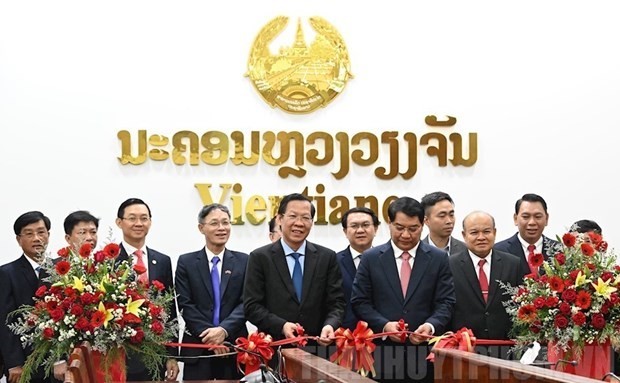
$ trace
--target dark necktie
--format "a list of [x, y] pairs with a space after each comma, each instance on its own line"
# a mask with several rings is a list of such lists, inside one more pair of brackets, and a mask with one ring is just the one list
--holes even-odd
[[488, 279], [483, 267], [485, 265], [486, 261], [485, 259], [481, 259], [478, 263], [479, 269], [479, 283], [483, 298], [486, 303], [488, 299], [488, 292], [489, 288]]
[[213, 265], [211, 271], [211, 279], [213, 290], [214, 299], [213, 320], [213, 325], [218, 326], [220, 322], [220, 306], [221, 302], [220, 291], [220, 278], [218, 270], [217, 265], [220, 260], [218, 256], [214, 256], [212, 260]]
[[299, 302], [301, 302], [302, 292], [302, 287], [303, 277], [302, 273], [301, 264], [298, 258], [302, 255], [298, 253], [293, 253], [289, 255], [291, 255], [295, 260], [293, 271], [292, 278], [293, 285]]
[[538, 267], [534, 265], [532, 259], [534, 256], [534, 254], [536, 247], [535, 245], [529, 245], [527, 249], [528, 249], [528, 264], [530, 268], [530, 273], [535, 274], [533, 275], [538, 275]]

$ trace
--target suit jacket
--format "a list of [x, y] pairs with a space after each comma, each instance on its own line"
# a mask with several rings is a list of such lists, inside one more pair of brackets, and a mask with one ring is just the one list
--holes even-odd
[[270, 334], [275, 339], [283, 339], [282, 328], [286, 322], [300, 323], [308, 335], [319, 335], [324, 325], [331, 325], [335, 330], [341, 325], [345, 306], [344, 296], [342, 290], [342, 279], [335, 252], [319, 245], [306, 241], [301, 302], [297, 299], [280, 240], [252, 251], [249, 258], [244, 289], [244, 304], [246, 318], [260, 330]]
[[[15, 335], [8, 327], [6, 322], [8, 314], [20, 307], [22, 305], [33, 305], [33, 297], [40, 284], [35, 272], [24, 254], [21, 257], [14, 261], [0, 267], [0, 349], [4, 362], [4, 372], [8, 377], [8, 369], [18, 366], [23, 366], [27, 358], [33, 350], [29, 347], [24, 349], [20, 341], [19, 336]], [[38, 369], [40, 370], [33, 373], [33, 380], [38, 380], [43, 378], [44, 372], [42, 368]], [[17, 318], [13, 317], [9, 319], [9, 323], [15, 322]], [[45, 381], [50, 381], [49, 378]]]
[[[530, 270], [526, 255], [521, 244], [518, 237], [518, 232], [515, 235], [495, 244], [494, 249], [512, 254], [520, 258], [521, 268], [524, 275], [530, 274]], [[545, 260], [549, 260], [549, 252], [554, 253], [554, 249], [560, 247], [560, 243], [543, 235], [543, 248], [542, 254]]]
[[[173, 277], [170, 257], [153, 249], [147, 247], [147, 260], [145, 260], [147, 265], [149, 282], [157, 280], [163, 284], [166, 290], [174, 290]], [[139, 380], [150, 380], [151, 378], [145, 366], [140, 359], [138, 355], [128, 353], [127, 362], [127, 368], [128, 380], [134, 380], [141, 376], [146, 377]], [[126, 260], [131, 263], [132, 261], [122, 243], [120, 246], [120, 253], [117, 259], [117, 263]], [[172, 307], [167, 308], [171, 321], [177, 318], [177, 308], [175, 299]], [[178, 356], [178, 352], [176, 348], [168, 347], [168, 354], [172, 357]], [[162, 372], [165, 373], [165, 366]], [[171, 341], [177, 341], [177, 338]]]
[[387, 322], [404, 319], [412, 331], [427, 321], [435, 327], [435, 334], [442, 334], [448, 326], [456, 299], [447, 253], [423, 242], [418, 245], [406, 296], [404, 299], [394, 253], [390, 240], [387, 243], [370, 249], [364, 253], [353, 284], [351, 303], [358, 318], [367, 322], [374, 332], [381, 332]]
[[[175, 281], [178, 304], [187, 330], [183, 336], [183, 343], [202, 343], [198, 336], [204, 330], [214, 327], [213, 318], [214, 298], [210, 272], [211, 267], [204, 248], [198, 251], [181, 255], [178, 260]], [[247, 336], [243, 306], [243, 286], [248, 258], [248, 254], [225, 249], [222, 264], [222, 272], [220, 278], [220, 324], [228, 333], [226, 340], [234, 344], [236, 339], [241, 336]], [[208, 353], [207, 349], [181, 348], [181, 356], [196, 356]], [[202, 368], [210, 370], [201, 372], [205, 379], [217, 378], [218, 371], [211, 371], [209, 362]], [[196, 364], [199, 359], [185, 359], [185, 365]], [[234, 358], [229, 365], [234, 373], [235, 367]]]
[[342, 277], [342, 287], [346, 304], [344, 317], [342, 327], [354, 330], [359, 320], [353, 311], [351, 304], [351, 294], [353, 281], [357, 272], [349, 246], [345, 249], [336, 254]]
[[519, 258], [511, 254], [494, 249], [491, 256], [490, 275], [488, 279], [489, 284], [488, 301], [484, 302], [476, 271], [477, 265], [474, 265], [468, 251], [458, 253], [449, 257], [449, 261], [452, 272], [456, 293], [456, 303], [449, 330], [457, 331], [463, 327], [471, 329], [476, 337], [482, 339], [509, 339], [509, 332], [512, 326], [512, 321], [505, 309], [503, 302], [510, 301], [510, 295], [506, 295], [499, 285], [498, 280], [509, 284], [514, 287], [522, 284], [523, 276]]
[[[452, 255], [463, 251], [467, 251], [467, 247], [463, 241], [459, 240], [452, 236], [451, 238], [450, 245], [450, 250], [448, 255]], [[421, 241], [432, 246], [429, 241], [429, 235], [428, 235]]]

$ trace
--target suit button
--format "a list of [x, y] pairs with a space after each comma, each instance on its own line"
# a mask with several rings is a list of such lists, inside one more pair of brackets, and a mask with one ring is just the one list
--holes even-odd
[[485, 314], [484, 315], [488, 317], [490, 315], [489, 312], [485, 312]]
[[403, 314], [407, 314], [408, 312], [408, 310], [403, 310]]

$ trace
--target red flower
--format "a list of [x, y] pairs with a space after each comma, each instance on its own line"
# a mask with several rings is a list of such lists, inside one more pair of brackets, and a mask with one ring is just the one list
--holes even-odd
[[57, 308], [55, 309], [50, 311], [50, 316], [55, 322], [62, 320], [65, 314], [63, 310], [59, 308]]
[[139, 329], [136, 329], [136, 334], [130, 338], [130, 342], [134, 344], [138, 344], [142, 342], [144, 338], [144, 332], [141, 328], [137, 328]]
[[90, 323], [91, 323], [93, 327], [97, 328], [103, 325], [105, 320], [106, 315], [103, 312], [99, 311], [95, 311], [92, 316], [91, 319]]
[[92, 250], [92, 246], [91, 243], [87, 242], [86, 242], [80, 247], [79, 251], [79, 255], [84, 258], [88, 258]]
[[57, 272], [59, 275], [63, 275], [67, 274], [70, 270], [71, 266], [69, 262], [63, 260], [56, 263], [55, 268]]
[[127, 323], [141, 323], [142, 321], [139, 317], [133, 314], [129, 313], [125, 313], [123, 316], [123, 321]]
[[530, 327], [530, 330], [534, 333], [536, 334], [540, 332], [542, 325], [541, 321], [536, 320]]
[[66, 296], [73, 299], [75, 298], [77, 294], [77, 290], [76, 290], [71, 287], [66, 287], [64, 290], [64, 292], [65, 296]]
[[567, 327], [569, 322], [567, 318], [565, 316], [561, 315], [557, 315], [554, 320], [554, 323], [557, 328], [565, 328]]
[[88, 264], [84, 266], [84, 269], [87, 274], [92, 274], [96, 272], [96, 270], [95, 266], [91, 263], [89, 262]]
[[151, 324], [151, 328], [154, 333], [160, 335], [163, 333], [164, 329], [164, 328], [161, 322], [157, 321], [155, 321]]
[[597, 329], [598, 330], [602, 329], [605, 327], [606, 321], [602, 314], [598, 313], [596, 313], [592, 315], [591, 323], [593, 328]]
[[96, 251], [94, 255], [94, 259], [96, 263], [100, 263], [104, 261], [106, 256], [104, 252], [102, 251]]
[[605, 241], [603, 241], [599, 243], [596, 248], [597, 248], [598, 251], [604, 252], [606, 251], [608, 247], [608, 243]]
[[559, 306], [559, 310], [562, 314], [567, 315], [571, 312], [571, 308], [570, 305], [565, 302], [562, 302]]
[[542, 265], [544, 261], [544, 257], [543, 257], [542, 253], [534, 253], [530, 259], [529, 257], [529, 261], [532, 266], [538, 267]]
[[567, 289], [569, 290], [565, 290], [562, 294], [562, 299], [566, 301], [571, 303], [574, 302], [577, 297], [577, 294], [575, 290], [573, 289]]
[[120, 247], [118, 244], [114, 243], [109, 243], [104, 247], [103, 251], [109, 259], [110, 258], [116, 258], [120, 253]]
[[595, 252], [594, 249], [591, 244], [587, 243], [582, 243], [581, 246], [581, 250], [584, 255], [589, 257], [593, 256], [594, 252]]
[[564, 265], [566, 260], [566, 257], [564, 253], [557, 253], [555, 256], [555, 258], [560, 265]]
[[520, 307], [517, 314], [519, 318], [525, 322], [529, 322], [530, 323], [534, 322], [537, 318], [536, 310], [534, 306], [532, 305], [525, 305]]
[[601, 274], [601, 279], [606, 282], [614, 277], [613, 273], [608, 271], [606, 271]]
[[145, 267], [141, 265], [137, 265], [137, 264], [133, 266], [133, 270], [139, 275], [140, 275], [146, 272], [147, 271]]
[[44, 296], [47, 290], [47, 287], [44, 285], [42, 285], [36, 290], [35, 295], [36, 297], [40, 298]]
[[43, 331], [43, 338], [46, 339], [51, 339], [54, 335], [54, 331], [52, 328], [46, 327]]
[[80, 296], [80, 301], [85, 305], [91, 304], [95, 301], [95, 297], [93, 294], [86, 292]]
[[574, 282], [576, 279], [578, 275], [581, 270], [573, 270], [569, 272], [569, 278]]
[[159, 281], [158, 280], [154, 280], [153, 279], [152, 284], [158, 291], [163, 291], [165, 289], [165, 285]]
[[563, 235], [562, 240], [565, 246], [570, 247], [574, 246], [576, 242], [576, 238], [573, 234], [569, 233], [567, 233]]
[[75, 316], [78, 317], [82, 315], [84, 311], [82, 306], [78, 304], [76, 304], [71, 307], [70, 313]]
[[149, 311], [152, 317], [159, 317], [162, 312], [163, 312], [163, 308], [160, 306], [154, 305], [150, 305], [149, 307]]
[[551, 296], [546, 299], [546, 303], [545, 303], [547, 307], [552, 308], [556, 306], [559, 302], [559, 300], [558, 298], [554, 296]]
[[594, 232], [588, 232], [587, 234], [592, 244], [593, 242], [594, 246], [598, 246], [602, 241], [602, 237], [601, 235]]
[[575, 305], [579, 307], [584, 310], [590, 307], [591, 303], [591, 296], [587, 291], [583, 291], [583, 290], [578, 293], [576, 298]]
[[70, 254], [70, 249], [69, 247], [66, 247], [59, 249], [57, 253], [60, 257], [65, 258]]
[[82, 316], [80, 317], [79, 317], [75, 325], [75, 328], [81, 331], [85, 331], [87, 330], [89, 326], [89, 322], [87, 318], [83, 316]]
[[549, 280], [549, 285], [552, 291], [561, 292], [564, 290], [564, 282], [560, 277], [556, 276], [552, 276]]
[[536, 297], [533, 302], [534, 306], [538, 309], [540, 309], [544, 307], [546, 303], [546, 299], [542, 297]]
[[572, 318], [573, 322], [578, 326], [582, 326], [584, 325], [586, 321], [586, 317], [584, 313], [580, 311], [576, 313], [572, 316]]

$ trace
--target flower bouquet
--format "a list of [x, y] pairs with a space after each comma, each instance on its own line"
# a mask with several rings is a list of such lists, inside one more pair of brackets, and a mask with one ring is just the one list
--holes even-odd
[[24, 346], [32, 347], [33, 351], [26, 360], [20, 382], [28, 382], [32, 373], [42, 364], [50, 374], [56, 362], [67, 358], [72, 349], [87, 340], [92, 346], [93, 351], [101, 355], [103, 370], [107, 371], [116, 358], [123, 355], [127, 348], [140, 354], [144, 363], [153, 376], [157, 377], [166, 357], [165, 343], [176, 335], [178, 325], [169, 320], [168, 308], [173, 307], [174, 292], [164, 290], [163, 284], [154, 280], [150, 286], [138, 281], [138, 273], [146, 271], [133, 268], [128, 261], [118, 262], [119, 244], [108, 243], [102, 250], [94, 251], [89, 243], [84, 243], [77, 253], [68, 247], [58, 251], [59, 258], [52, 262], [48, 256], [42, 267], [49, 276], [44, 279], [44, 284], [36, 292], [33, 306], [23, 306], [12, 313], [19, 317], [11, 326], [12, 331], [19, 335]]
[[513, 333], [518, 345], [527, 345], [535, 341], [545, 344], [550, 341], [549, 356], [558, 352], [568, 352], [567, 358], [579, 360], [583, 355], [585, 346], [610, 344], [616, 349], [620, 344], [620, 296], [618, 290], [620, 286], [620, 268], [616, 263], [616, 256], [608, 247], [602, 236], [593, 232], [587, 233], [567, 232], [561, 239], [562, 246], [550, 254], [549, 260], [544, 262], [540, 259], [544, 272], [543, 276], [527, 275], [524, 280], [524, 285], [517, 287], [506, 287], [512, 296], [512, 301], [508, 302], [507, 309], [513, 320]]

